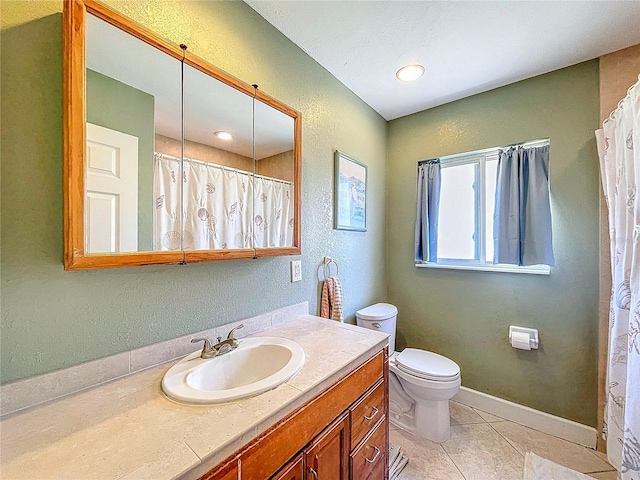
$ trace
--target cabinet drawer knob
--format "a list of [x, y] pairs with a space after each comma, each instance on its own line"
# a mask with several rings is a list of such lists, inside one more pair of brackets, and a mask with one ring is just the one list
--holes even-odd
[[311, 467], [309, 467], [309, 471], [313, 476], [314, 480], [316, 480], [318, 479], [318, 475], [316, 471]]
[[366, 462], [371, 463], [375, 462], [379, 455], [380, 455], [381, 451], [378, 447], [374, 446], [375, 453], [372, 459], [366, 458], [365, 457]]
[[366, 420], [372, 420], [378, 414], [379, 410], [375, 407], [374, 406], [372, 412], [369, 416], [365, 415], [364, 418]]

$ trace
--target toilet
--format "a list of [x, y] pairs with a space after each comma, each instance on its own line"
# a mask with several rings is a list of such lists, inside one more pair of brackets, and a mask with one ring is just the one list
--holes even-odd
[[458, 391], [461, 385], [460, 368], [454, 361], [435, 353], [419, 349], [407, 348], [401, 352], [395, 352], [396, 323], [398, 310], [395, 306], [385, 303], [379, 303], [357, 311], [356, 316], [358, 326], [379, 331], [389, 334], [389, 366], [390, 374], [389, 383], [390, 421], [400, 428], [438, 443], [446, 441], [450, 435], [449, 401]]

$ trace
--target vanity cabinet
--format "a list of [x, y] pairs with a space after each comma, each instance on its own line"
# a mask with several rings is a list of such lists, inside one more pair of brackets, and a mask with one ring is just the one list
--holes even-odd
[[304, 454], [300, 453], [279, 471], [273, 478], [275, 480], [304, 480]]
[[312, 480], [324, 479], [347, 480], [349, 477], [349, 415], [346, 411], [314, 441], [304, 452], [304, 463], [306, 467], [306, 480]]
[[351, 428], [351, 453], [350, 457], [351, 471], [351, 480], [377, 479], [385, 478], [378, 472], [384, 472], [388, 449], [387, 410], [384, 406], [388, 404], [387, 397], [386, 378], [382, 378], [357, 402], [350, 408]]
[[239, 471], [238, 467], [237, 462], [232, 462], [224, 466], [224, 468], [220, 470], [215, 478], [217, 480], [237, 480], [239, 477]]
[[380, 422], [373, 431], [367, 437], [350, 455], [351, 459], [352, 473], [351, 480], [381, 479], [383, 477], [375, 473], [386, 465], [387, 451], [387, 430], [385, 422]]
[[379, 480], [388, 479], [387, 455], [388, 449], [388, 352], [386, 348], [358, 366], [331, 386], [291, 413], [275, 425], [200, 478], [200, 480], [238, 480], [242, 479], [261, 480], [271, 479], [280, 480]]

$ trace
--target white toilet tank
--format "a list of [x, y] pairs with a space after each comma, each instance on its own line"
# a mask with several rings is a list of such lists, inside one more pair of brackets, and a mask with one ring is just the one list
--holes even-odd
[[395, 351], [396, 323], [398, 310], [395, 306], [387, 303], [378, 303], [356, 311], [357, 325], [368, 329], [377, 330], [389, 334], [389, 355]]

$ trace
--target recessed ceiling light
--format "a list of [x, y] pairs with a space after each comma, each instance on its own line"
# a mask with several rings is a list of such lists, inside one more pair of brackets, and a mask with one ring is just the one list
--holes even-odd
[[404, 81], [411, 81], [415, 80], [419, 78], [424, 74], [425, 70], [423, 66], [415, 64], [413, 65], [407, 65], [399, 69], [396, 74], [397, 79]]
[[232, 140], [234, 137], [234, 135], [229, 132], [223, 131], [217, 131], [213, 134], [217, 137], [222, 140]]

